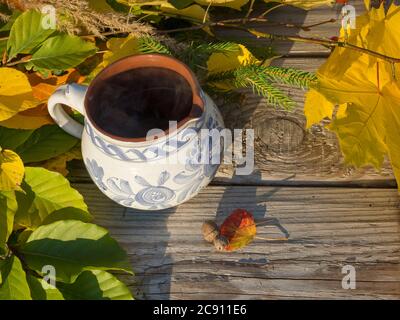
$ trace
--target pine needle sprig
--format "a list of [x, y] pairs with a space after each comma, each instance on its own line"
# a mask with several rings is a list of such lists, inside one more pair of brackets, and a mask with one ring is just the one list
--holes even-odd
[[235, 52], [239, 49], [239, 45], [237, 43], [229, 42], [217, 42], [213, 43], [205, 43], [198, 45], [194, 47], [194, 50], [198, 52], [207, 54], [218, 53], [224, 53]]
[[147, 36], [139, 38], [139, 49], [141, 53], [148, 54], [155, 53], [159, 54], [172, 55], [172, 54], [169, 48], [163, 44], [153, 37], [150, 36]]
[[280, 89], [274, 86], [269, 76], [259, 70], [265, 69], [257, 65], [249, 65], [247, 66], [243, 66], [233, 70], [209, 75], [207, 79], [207, 83], [212, 86], [219, 82], [225, 82], [230, 84], [237, 88], [249, 88], [256, 94], [265, 97], [268, 103], [274, 106], [280, 107], [287, 110], [291, 110], [295, 107], [296, 103]]
[[267, 67], [262, 67], [262, 72], [272, 79], [273, 82], [281, 84], [286, 84], [291, 86], [298, 87], [304, 89], [309, 88], [311, 84], [317, 82], [316, 74], [292, 68], [288, 68], [273, 66], [269, 66]]

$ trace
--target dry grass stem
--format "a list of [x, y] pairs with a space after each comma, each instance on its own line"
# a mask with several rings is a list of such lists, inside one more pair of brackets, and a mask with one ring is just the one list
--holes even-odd
[[67, 1], [59, 0], [0, 0], [0, 2], [5, 3], [12, 9], [26, 10], [31, 9], [40, 9], [45, 5], [51, 5], [56, 8], [57, 16], [57, 25], [59, 30], [72, 34], [92, 34], [97, 37], [103, 38], [102, 33], [106, 31], [110, 32], [124, 32], [131, 33], [137, 36], [148, 35], [154, 34], [151, 26], [135, 21], [127, 19], [128, 15], [109, 10], [111, 12], [101, 12], [97, 11], [91, 7], [88, 1], [84, 0], [71, 0]]

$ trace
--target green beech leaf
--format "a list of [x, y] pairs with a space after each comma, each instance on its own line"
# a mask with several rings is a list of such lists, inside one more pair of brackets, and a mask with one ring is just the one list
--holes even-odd
[[97, 270], [91, 270], [82, 272], [74, 283], [70, 284], [58, 283], [59, 289], [63, 294], [66, 299], [71, 300], [133, 300], [131, 293], [127, 287], [113, 275], [105, 271]]
[[32, 130], [27, 130], [15, 129], [7, 128], [0, 126], [0, 146], [4, 149], [9, 149], [15, 151], [17, 147], [24, 143], [30, 136], [34, 131]]
[[41, 272], [43, 265], [51, 265], [55, 267], [57, 280], [69, 283], [74, 282], [82, 271], [91, 269], [110, 270], [121, 270], [131, 273], [131, 269], [125, 252], [109, 234], [107, 230], [96, 225], [75, 220], [61, 220], [48, 225], [41, 226], [32, 232], [26, 243], [21, 246], [20, 251], [24, 255], [24, 260], [31, 269]]
[[27, 281], [25, 272], [22, 267], [21, 261], [16, 256], [12, 256], [4, 260], [0, 260], [0, 271], [2, 276], [2, 282], [0, 286], [0, 300], [31, 300], [30, 290]]
[[31, 294], [33, 300], [64, 300], [64, 298], [61, 292], [55, 287], [49, 287], [51, 286], [44, 287], [44, 280], [40, 278], [38, 278], [28, 274], [27, 277], [27, 281], [30, 288]]
[[62, 154], [68, 151], [78, 143], [79, 140], [66, 133], [56, 125], [46, 125], [34, 131], [24, 143], [18, 146], [15, 150], [24, 162], [25, 163], [37, 162], [44, 161]]
[[33, 55], [30, 61], [36, 68], [55, 70], [65, 70], [76, 66], [83, 62], [87, 58], [94, 54], [97, 50], [96, 46], [90, 42], [84, 41], [79, 36], [59, 35], [58, 36], [52, 37], [46, 40], [42, 45]]
[[85, 221], [89, 221], [91, 217], [81, 194], [76, 190], [71, 187], [69, 181], [64, 177], [61, 174], [37, 167], [25, 167], [25, 182], [22, 186], [24, 193], [20, 192], [16, 194], [19, 206], [15, 219], [16, 228], [26, 228], [33, 229], [41, 225], [62, 219], [77, 219]]
[[0, 192], [0, 255], [6, 254], [6, 243], [13, 229], [14, 217], [16, 213], [18, 205], [15, 196], [15, 194], [12, 190], [8, 192]]
[[43, 221], [41, 225], [44, 225], [52, 223], [61, 220], [78, 220], [84, 222], [89, 222], [93, 220], [93, 218], [90, 213], [86, 210], [81, 209], [72, 207], [67, 207], [55, 211], [48, 215]]
[[56, 30], [50, 29], [44, 29], [42, 26], [42, 14], [35, 10], [29, 10], [20, 15], [15, 21], [11, 29], [9, 38], [7, 44], [7, 48], [9, 52], [8, 60], [12, 59], [21, 53], [27, 54], [32, 53], [33, 49], [34, 49], [49, 37]]

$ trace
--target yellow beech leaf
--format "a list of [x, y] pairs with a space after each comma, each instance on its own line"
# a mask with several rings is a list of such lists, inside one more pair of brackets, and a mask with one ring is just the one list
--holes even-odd
[[16, 69], [4, 67], [5, 68], [0, 68], [0, 121], [5, 120], [22, 111], [35, 107], [37, 104], [33, 96], [31, 86], [26, 75]]
[[125, 38], [112, 38], [108, 40], [107, 45], [108, 51], [104, 54], [103, 59], [103, 63], [102, 63], [104, 67], [120, 59], [131, 55], [140, 53], [139, 47], [139, 43], [138, 38], [131, 34], [130, 34]]
[[52, 76], [44, 79], [40, 74], [36, 73], [28, 74], [28, 79], [32, 89], [32, 94], [36, 102], [37, 106], [31, 109], [19, 112], [19, 113], [8, 119], [0, 122], [0, 125], [8, 128], [23, 129], [36, 129], [48, 124], [54, 123], [47, 110], [47, 100], [55, 91], [60, 85], [67, 83], [82, 83], [83, 77], [75, 70], [71, 69], [65, 74], [61, 76]]
[[201, 22], [209, 20], [206, 12], [205, 9], [198, 5], [194, 4], [187, 7], [183, 9], [176, 9], [172, 4], [168, 3], [163, 3], [160, 7], [161, 11], [175, 15], [184, 17], [194, 21], [195, 22]]
[[[400, 85], [400, 68], [385, 60], [344, 47], [336, 48], [324, 65], [318, 70], [317, 75], [319, 82], [314, 88], [330, 102], [333, 110], [333, 105], [346, 105], [340, 107], [330, 127], [338, 135], [341, 148], [347, 162], [356, 166], [371, 164], [378, 168], [382, 165], [385, 155], [389, 155], [397, 181], [400, 187]], [[357, 30], [341, 30], [341, 41], [346, 37], [348, 42], [385, 55], [400, 58], [400, 37], [398, 33], [400, 29], [400, 8], [393, 3], [386, 13], [383, 4], [378, 8], [373, 9], [357, 19]], [[321, 100], [318, 96], [311, 93], [311, 97], [307, 99], [305, 107], [308, 122], [312, 123], [320, 117], [311, 114], [313, 106], [319, 105]]]
[[238, 10], [240, 10], [242, 6], [243, 6], [250, 1], [248, 0], [195, 0], [195, 2], [201, 5], [205, 6], [209, 6], [209, 5], [214, 6], [218, 6], [229, 7]]
[[21, 112], [6, 120], [0, 122], [0, 126], [17, 129], [26, 129], [30, 130], [32, 129], [36, 129], [48, 124], [53, 124], [54, 122], [49, 114], [47, 110], [47, 104], [42, 104], [34, 108]]
[[128, 56], [140, 53], [139, 47], [139, 43], [138, 38], [131, 34], [124, 38], [112, 38], [108, 40], [106, 45], [108, 50], [104, 53], [103, 57], [103, 61], [92, 71], [90, 75], [87, 76], [85, 83], [90, 83], [99, 72], [107, 66], [112, 63], [118, 60]]
[[[160, 6], [161, 11], [174, 15], [185, 18], [195, 23], [203, 23], [209, 21], [209, 16], [206, 10], [202, 7], [196, 4], [194, 4], [183, 9], [177, 9], [172, 5], [169, 3], [165, 3]], [[211, 34], [211, 31], [209, 27], [204, 27], [203, 30]]]
[[73, 148], [67, 152], [61, 155], [56, 157], [40, 163], [40, 166], [45, 168], [51, 171], [55, 171], [58, 172], [64, 176], [67, 176], [69, 172], [67, 169], [67, 162], [77, 159], [82, 159], [82, 157], [81, 150], [80, 145]]
[[301, 8], [308, 10], [317, 7], [327, 5], [331, 5], [335, 3], [337, 1], [333, 0], [264, 0], [264, 2], [268, 3], [273, 2], [277, 3], [276, 2], [293, 6]]
[[10, 150], [3, 150], [2, 151], [0, 147], [0, 191], [4, 191], [19, 190], [23, 179], [24, 173], [24, 166], [22, 161], [18, 155], [14, 152]]
[[74, 69], [70, 69], [64, 74], [60, 76], [51, 76], [47, 78], [43, 78], [39, 73], [33, 73], [28, 75], [28, 79], [31, 85], [33, 93], [34, 98], [38, 100], [43, 103], [47, 102], [48, 98], [52, 95], [59, 86], [68, 83], [81, 83], [84, 79], [79, 73], [79, 72]]

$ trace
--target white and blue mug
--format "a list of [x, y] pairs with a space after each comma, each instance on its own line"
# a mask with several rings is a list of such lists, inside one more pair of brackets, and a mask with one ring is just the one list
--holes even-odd
[[[85, 165], [93, 181], [102, 192], [111, 199], [124, 206], [144, 210], [159, 210], [176, 206], [192, 198], [204, 187], [210, 183], [220, 164], [210, 160], [216, 153], [220, 156], [223, 151], [221, 139], [212, 139], [211, 135], [199, 134], [206, 130], [223, 129], [224, 125], [221, 115], [211, 98], [202, 91], [195, 76], [185, 64], [169, 56], [151, 54], [126, 57], [110, 65], [101, 71], [88, 87], [76, 84], [63, 85], [48, 100], [48, 110], [53, 119], [63, 130], [76, 137], [82, 139], [82, 153]], [[101, 112], [98, 100], [99, 89], [111, 77], [137, 68], [160, 68], [174, 71], [184, 78], [191, 90], [192, 106], [183, 117], [171, 128], [148, 135], [131, 137], [119, 136], [99, 125], [93, 112]], [[70, 117], [61, 105], [69, 106], [85, 116], [84, 126]], [[205, 158], [201, 156], [202, 150], [208, 150]], [[127, 90], [136, 90], [134, 86]]]

